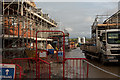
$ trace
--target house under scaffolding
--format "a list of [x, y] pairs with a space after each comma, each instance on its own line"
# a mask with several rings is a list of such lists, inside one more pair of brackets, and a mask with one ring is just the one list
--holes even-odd
[[[50, 30], [55, 28], [56, 26], [57, 28], [57, 24], [53, 19], [49, 18], [48, 14], [43, 14], [41, 10], [42, 9], [37, 9], [34, 2], [28, 1], [30, 0], [25, 1], [21, 1], [19, 0], [14, 2], [14, 0], [11, 2], [3, 2], [6, 0], [4, 0], [1, 2], [2, 6], [2, 15], [0, 16], [1, 21], [0, 21], [2, 28], [2, 33], [0, 34], [2, 37], [2, 59], [8, 59], [22, 57], [27, 57], [26, 52], [26, 50], [34, 50], [36, 45], [35, 42], [36, 38], [36, 32], [39, 30]], [[48, 37], [50, 33], [39, 33], [39, 35], [37, 36], [40, 43], [37, 44], [39, 49], [44, 49], [47, 47], [43, 46], [47, 44], [45, 42], [46, 40], [47, 39], [42, 38], [43, 37]], [[52, 41], [52, 39], [48, 39], [47, 40], [48, 41]]]

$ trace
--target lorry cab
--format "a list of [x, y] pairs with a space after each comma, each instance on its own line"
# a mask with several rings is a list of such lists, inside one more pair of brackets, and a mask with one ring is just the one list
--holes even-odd
[[111, 29], [107, 30], [101, 31], [100, 41], [101, 43], [101, 51], [102, 55], [101, 58], [102, 60], [103, 58], [104, 62], [116, 62], [120, 61], [120, 29]]

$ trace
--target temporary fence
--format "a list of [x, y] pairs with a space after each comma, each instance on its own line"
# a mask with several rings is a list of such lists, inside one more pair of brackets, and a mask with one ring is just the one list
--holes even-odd
[[[49, 60], [52, 60], [52, 62], [62, 62], [63, 61], [63, 51], [60, 49], [61, 47], [60, 47], [60, 38], [59, 37], [48, 37], [49, 39], [52, 39], [56, 41], [56, 46], [55, 49], [48, 49], [46, 48], [48, 50], [48, 53], [54, 54], [52, 55], [53, 56], [48, 58]], [[47, 40], [46, 40], [46, 44], [47, 44]], [[54, 58], [54, 60], [52, 60]], [[61, 37], [61, 38], [63, 38]], [[63, 43], [63, 42], [62, 43]], [[52, 58], [52, 59], [51, 58]]]
[[44, 78], [49, 79], [51, 78], [51, 67], [50, 63], [47, 62], [39, 58], [39, 62], [38, 67], [39, 65], [38, 70], [40, 72], [37, 72], [41, 74], [38, 74], [38, 78], [42, 78], [46, 79]]
[[[51, 65], [50, 63], [46, 61], [41, 58], [41, 54], [43, 54], [43, 53], [47, 55], [48, 55], [48, 50], [38, 49], [38, 39], [37, 41], [38, 37], [38, 33], [41, 32], [45, 32], [45, 33], [49, 32], [53, 32], [62, 33], [62, 38], [61, 42], [62, 42], [61, 44], [62, 50], [57, 50], [57, 55], [56, 60], [59, 57], [58, 54], [61, 55], [62, 53], [62, 61], [60, 62], [63, 62], [63, 79], [74, 78], [88, 78], [88, 64], [84, 62], [88, 59], [82, 58], [66, 58], [65, 55], [65, 36], [64, 32], [60, 31], [37, 31], [36, 36], [36, 52], [35, 57], [29, 58], [14, 58], [12, 62], [12, 63], [20, 65], [23, 68], [22, 73], [22, 78], [33, 79], [35, 78], [36, 79], [38, 78], [39, 79], [41, 78], [46, 79], [44, 78], [49, 79], [51, 78]], [[39, 37], [39, 39], [43, 39], [41, 38]], [[44, 39], [46, 40], [45, 37]]]
[[[47, 37], [50, 39], [56, 39], [57, 40], [57, 44], [56, 48], [58, 49], [54, 50], [56, 49], [48, 49], [49, 54], [51, 51], [55, 56], [54, 58], [56, 59], [53, 61], [58, 61], [58, 56], [59, 44], [59, 38], [57, 37]], [[47, 39], [46, 42], [47, 44]], [[46, 49], [47, 49], [47, 48], [46, 47]], [[54, 54], [54, 53], [55, 53], [56, 54]]]
[[63, 77], [64, 79], [68, 79], [73, 78], [71, 79], [79, 78], [77, 79], [84, 78], [88, 78], [88, 71], [89, 65], [83, 61], [88, 60], [85, 58], [65, 58], [63, 64]]
[[[48, 31], [44, 30], [46, 31], [37, 31], [36, 36], [36, 56], [38, 52], [41, 51], [40, 53], [41, 53], [41, 54], [40, 54], [37, 55], [41, 57], [41, 55], [42, 55], [42, 52], [46, 51], [47, 55], [50, 55], [46, 57], [48, 58], [47, 59], [48, 61], [57, 62], [62, 62], [63, 60], [63, 55], [65, 52], [65, 37], [64, 32], [60, 31]], [[44, 36], [38, 37], [42, 39], [42, 38], [47, 40], [45, 41], [44, 41], [46, 45], [46, 48], [42, 49], [43, 50], [38, 50], [38, 45], [37, 44], [39, 43], [37, 37], [39, 33], [43, 34], [44, 33], [58, 33], [56, 34], [52, 34], [53, 36], [52, 37], [46, 36], [42, 37]], [[48, 39], [52, 39], [55, 40], [53, 39], [57, 40], [57, 45], [53, 48], [49, 48], [47, 47], [48, 43]], [[62, 39], [61, 42], [60, 44], [60, 39]]]
[[11, 63], [15, 63], [16, 65], [16, 63], [20, 65], [23, 69], [23, 78], [36, 78], [36, 63], [35, 59], [29, 58], [17, 58], [13, 59], [13, 62]]
[[[41, 32], [53, 32], [62, 33], [61, 37], [62, 35], [63, 38], [62, 43], [63, 51], [62, 49], [63, 53], [63, 62], [62, 60], [63, 64], [63, 79], [74, 78], [88, 78], [88, 64], [83, 61], [88, 59], [84, 58], [66, 58], [65, 55], [65, 36], [64, 32], [60, 31], [38, 31], [36, 34], [36, 44], [38, 43], [37, 38], [38, 33]], [[37, 57], [38, 48], [37, 47], [39, 46], [36, 45], [36, 55]], [[60, 51], [59, 49], [58, 51]], [[61, 54], [60, 52], [59, 54]]]
[[6, 79], [4, 80], [8, 79], [11, 80], [12, 79], [16, 79], [21, 80], [22, 72], [22, 67], [20, 65], [16, 64], [0, 64], [0, 79]]
[[50, 79], [51, 73], [51, 68], [50, 63], [47, 62], [39, 58], [40, 59], [32, 58], [15, 58], [13, 61], [13, 63], [17, 63], [18, 64], [22, 67], [23, 67], [23, 77], [22, 78], [32, 79], [41, 78], [45, 78]]

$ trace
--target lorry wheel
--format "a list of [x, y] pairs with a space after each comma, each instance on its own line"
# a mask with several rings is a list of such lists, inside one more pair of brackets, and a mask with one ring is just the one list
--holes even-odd
[[103, 65], [105, 65], [106, 64], [104, 54], [102, 54], [100, 60]]
[[91, 56], [87, 55], [87, 53], [85, 53], [85, 55], [87, 59], [91, 59]]

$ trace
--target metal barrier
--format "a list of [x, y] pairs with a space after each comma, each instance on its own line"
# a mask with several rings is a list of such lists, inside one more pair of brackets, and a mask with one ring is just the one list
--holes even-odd
[[37, 31], [36, 36], [36, 52], [35, 56], [36, 54], [35, 58], [17, 58], [13, 59], [13, 63], [18, 64], [23, 68], [24, 68], [22, 73], [23, 73], [22, 79], [23, 78], [33, 78], [31, 79], [36, 78], [34, 79], [44, 78], [48, 79], [49, 78], [50, 80], [51, 76], [51, 67], [50, 63], [47, 63], [49, 62], [42, 60], [40, 57], [39, 59], [40, 55], [39, 53], [40, 51], [42, 55], [43, 52], [46, 52], [47, 55], [47, 50], [38, 50], [37, 45], [38, 41], [37, 40], [37, 34], [40, 32], [61, 32], [63, 37], [62, 43], [63, 53], [63, 79], [74, 78], [88, 78], [88, 64], [83, 61], [88, 60], [85, 58], [65, 58], [65, 34], [61, 31]]
[[[48, 79], [49, 78], [50, 80], [51, 76], [51, 67], [50, 63], [47, 63], [49, 62], [42, 60], [43, 59], [39, 58], [40, 56], [39, 51], [37, 48], [37, 36], [38, 32], [60, 32], [64, 35], [62, 36], [65, 36], [63, 32], [61, 31], [37, 31], [36, 36], [36, 52], [35, 57], [31, 58], [15, 58], [11, 61], [13, 62], [11, 63], [18, 64], [21, 66], [20, 69], [20, 74], [19, 78], [20, 78], [34, 79], [35, 77], [35, 79], [44, 78]], [[65, 37], [63, 37], [63, 54], [65, 50], [64, 51], [64, 47], [65, 43], [64, 45], [65, 39]], [[47, 55], [47, 51], [45, 50], [41, 50], [40, 52], [43, 53], [41, 52], [46, 52]], [[21, 72], [21, 68], [22, 66], [23, 70]], [[17, 72], [16, 72], [17, 74], [19, 73]], [[18, 70], [17, 68], [16, 71]], [[21, 76], [22, 73], [22, 78]]]
[[63, 62], [63, 79], [67, 79], [74, 78], [72, 79], [76, 78], [80, 78], [78, 79], [84, 78], [88, 78], [88, 69], [89, 65], [85, 62], [83, 61], [88, 59], [84, 58], [65, 58]]
[[[59, 51], [59, 38], [57, 37], [47, 37], [50, 39], [57, 39], [58, 43], [57, 41], [57, 48], [58, 50], [54, 50], [55, 54], [54, 55], [55, 60], [54, 58], [53, 62], [59, 62], [58, 51]], [[53, 60], [50, 58], [52, 57], [48, 58], [49, 60]], [[47, 45], [47, 41], [46, 39], [46, 43]], [[47, 48], [46, 47], [46, 49], [47, 49]]]
[[39, 65], [38, 69], [39, 73], [38, 71], [39, 75], [38, 73], [39, 78], [43, 78], [50, 79], [51, 77], [51, 67], [50, 63], [47, 62], [39, 58], [39, 63], [38, 67]]
[[12, 80], [10, 79], [16, 79], [21, 80], [22, 72], [22, 67], [20, 65], [16, 64], [0, 64], [0, 79], [6, 79], [4, 80], [8, 79]]
[[22, 67], [23, 67], [23, 77], [21, 78], [23, 78], [32, 79], [30, 78], [34, 79], [45, 78], [50, 79], [51, 73], [51, 68], [50, 63], [47, 62], [41, 59], [40, 58], [36, 60], [36, 58], [15, 58], [14, 60], [13, 58], [13, 63], [17, 63], [18, 64]]
[[14, 58], [12, 63], [15, 63], [16, 65], [16, 63], [20, 65], [23, 69], [23, 73], [22, 71], [23, 75], [22, 78], [36, 78], [36, 63], [35, 59], [31, 58]]
[[[62, 44], [62, 48], [64, 49], [62, 51], [63, 51], [63, 57], [65, 53], [65, 35], [63, 31], [47, 31], [48, 30], [38, 31], [36, 32], [36, 58], [38, 58], [38, 56], [40, 56], [40, 54], [37, 54], [39, 50], [38, 50], [38, 46], [37, 45], [38, 44], [38, 39], [37, 39], [38, 33], [50, 33], [50, 32], [62, 33], [61, 37], [62, 36], [62, 43], [61, 44]], [[53, 55], [56, 56], [54, 58], [56, 57], [56, 59], [53, 59], [53, 58], [50, 59], [50, 58], [48, 58], [49, 59], [49, 61], [53, 61], [53, 62], [60, 62], [58, 59], [60, 58], [58, 57], [58, 51], [61, 51], [61, 50], [58, 50], [56, 51], [56, 55]], [[47, 38], [52, 38], [53, 39], [58, 37], [44, 37], [46, 39], [46, 44], [47, 44]], [[44, 50], [41, 50], [43, 52]], [[58, 44], [59, 47], [59, 44]], [[62, 43], [63, 43], [63, 44]], [[47, 50], [46, 50], [47, 51]], [[53, 57], [53, 56], [52, 56]], [[60, 59], [61, 60], [61, 59]], [[62, 59], [63, 60], [63, 59]], [[62, 61], [61, 61], [62, 62]]]

